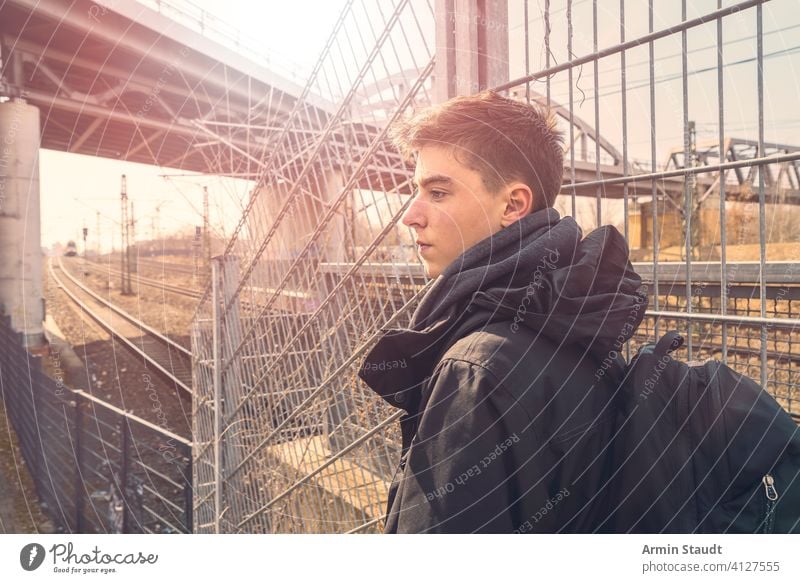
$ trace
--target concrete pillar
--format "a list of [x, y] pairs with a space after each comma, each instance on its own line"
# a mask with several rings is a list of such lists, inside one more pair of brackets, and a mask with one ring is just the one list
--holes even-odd
[[509, 81], [508, 11], [506, 0], [435, 0], [435, 28], [437, 52], [434, 73], [433, 99], [436, 104], [459, 95], [470, 95], [502, 84]]
[[[269, 245], [265, 258], [287, 260], [294, 259], [302, 250], [341, 191], [346, 177], [339, 169], [319, 170], [301, 183], [301, 187], [294, 189], [292, 208], [282, 219]], [[270, 182], [259, 190], [253, 211], [248, 218], [248, 237], [260, 243], [273, 226], [273, 222], [285, 204], [294, 184], [287, 181]], [[309, 258], [332, 262], [345, 261], [347, 256], [346, 240], [350, 221], [344, 214], [347, 205], [343, 204], [331, 219], [323, 234], [309, 253]]]
[[39, 346], [44, 342], [43, 329], [44, 310], [42, 286], [42, 266], [43, 262], [40, 233], [40, 203], [38, 158], [40, 138], [39, 109], [20, 99], [0, 103], [0, 307], [4, 313], [11, 316], [12, 327], [23, 334], [27, 346]]

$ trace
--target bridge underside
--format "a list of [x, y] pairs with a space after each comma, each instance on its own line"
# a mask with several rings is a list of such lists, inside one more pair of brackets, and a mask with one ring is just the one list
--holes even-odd
[[[0, 43], [3, 65], [0, 96], [21, 97], [40, 109], [42, 120], [41, 147], [56, 150], [215, 174], [250, 176], [258, 174], [260, 157], [297, 103], [303, 88], [220, 46], [135, 2], [108, 9], [87, 0], [78, 0], [67, 6], [53, 0], [10, 0], [0, 3]], [[309, 96], [301, 102], [323, 125], [331, 104]]]

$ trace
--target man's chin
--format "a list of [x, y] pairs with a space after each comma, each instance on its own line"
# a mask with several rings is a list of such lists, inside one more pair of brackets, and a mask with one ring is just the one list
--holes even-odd
[[433, 279], [437, 277], [441, 273], [441, 269], [438, 268], [438, 266], [435, 266], [423, 261], [423, 267], [425, 274], [429, 279]]

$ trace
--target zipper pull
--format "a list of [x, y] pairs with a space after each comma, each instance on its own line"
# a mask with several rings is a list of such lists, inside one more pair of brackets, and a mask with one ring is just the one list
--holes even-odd
[[765, 487], [766, 496], [769, 500], [774, 501], [778, 499], [778, 494], [776, 489], [774, 486], [774, 479], [771, 474], [767, 474], [761, 479]]

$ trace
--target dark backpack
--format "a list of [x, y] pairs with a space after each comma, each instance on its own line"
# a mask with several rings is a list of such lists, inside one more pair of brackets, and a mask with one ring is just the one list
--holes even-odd
[[790, 415], [757, 383], [714, 359], [696, 366], [673, 359], [669, 354], [683, 344], [683, 338], [672, 330], [656, 343], [642, 346], [625, 369], [616, 394], [619, 416], [618, 430], [613, 442], [614, 475], [609, 483], [614, 501], [613, 514], [597, 529], [603, 531], [651, 533], [800, 533], [800, 430]]

